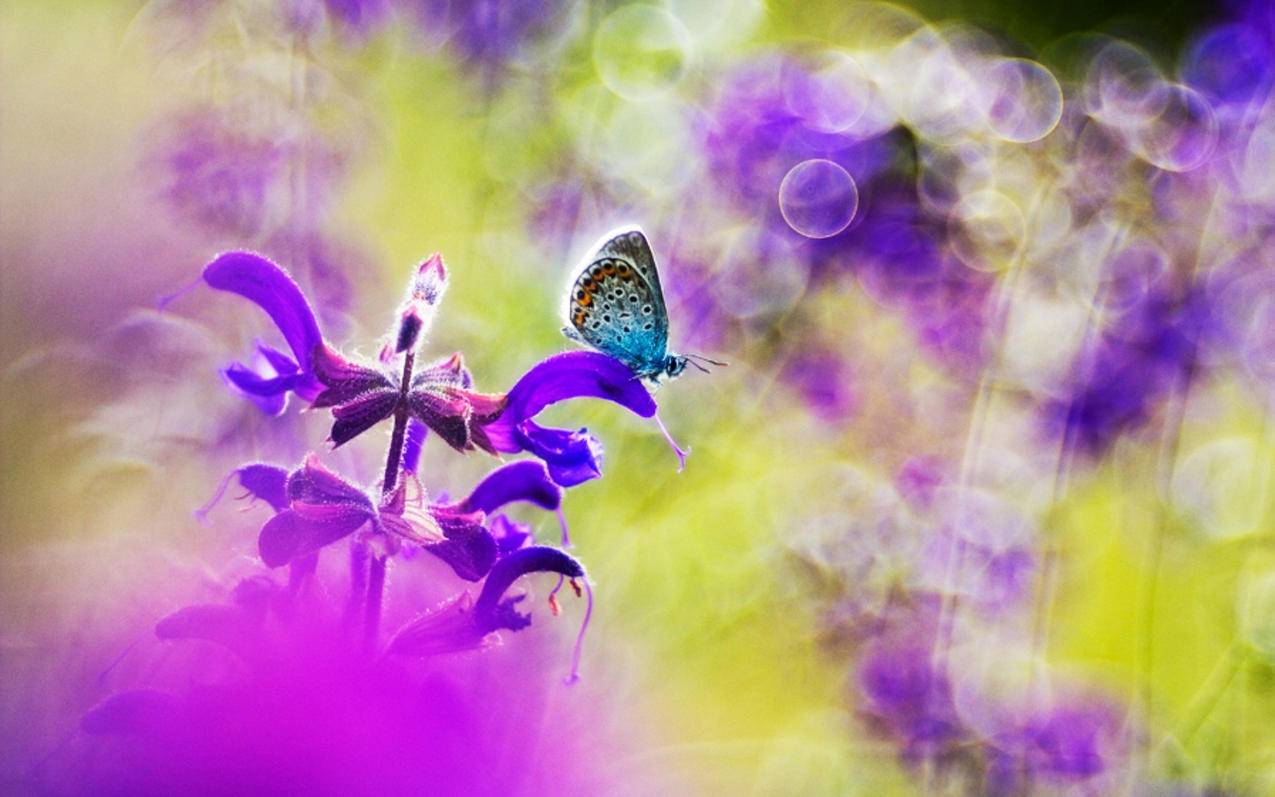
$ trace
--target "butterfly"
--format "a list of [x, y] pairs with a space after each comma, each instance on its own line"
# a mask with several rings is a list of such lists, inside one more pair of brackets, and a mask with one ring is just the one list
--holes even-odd
[[622, 361], [639, 377], [658, 383], [661, 376], [673, 378], [682, 373], [688, 364], [707, 372], [700, 361], [719, 366], [725, 364], [695, 355], [680, 355], [667, 352], [669, 319], [652, 250], [643, 232], [638, 227], [624, 227], [604, 235], [591, 249], [571, 286], [567, 306], [567, 317], [571, 325], [562, 329], [566, 336]]

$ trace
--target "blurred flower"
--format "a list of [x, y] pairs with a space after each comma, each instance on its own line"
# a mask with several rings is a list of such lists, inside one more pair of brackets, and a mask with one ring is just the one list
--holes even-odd
[[880, 637], [871, 643], [865, 651], [858, 666], [856, 685], [861, 696], [860, 708], [875, 725], [900, 746], [904, 758], [913, 761], [929, 756], [936, 758], [961, 741], [965, 733], [961, 726], [952, 701], [952, 689], [950, 681], [937, 662], [934, 651], [938, 602], [927, 596], [917, 596], [912, 605], [895, 611], [888, 617]]
[[[542, 572], [582, 581], [585, 571], [565, 553], [531, 548], [514, 557], [490, 578], [477, 602], [470, 604], [463, 593], [451, 606], [403, 629], [389, 657], [361, 653], [316, 596], [290, 595], [263, 577], [241, 581], [230, 604], [205, 604], [183, 608], [158, 622], [155, 635], [171, 644], [198, 639], [214, 644], [191, 663], [190, 684], [173, 689], [146, 687], [114, 693], [85, 714], [80, 725], [89, 736], [109, 740], [110, 755], [90, 755], [50, 771], [45, 786], [60, 794], [232, 794], [288, 792], [401, 795], [414, 794], [515, 793], [527, 788], [580, 795], [605, 790], [585, 751], [575, 746], [585, 736], [571, 733], [534, 756], [519, 756], [517, 767], [492, 766], [509, 754], [508, 744], [534, 720], [569, 721], [581, 708], [547, 708], [532, 697], [553, 688], [520, 658], [493, 648], [483, 668], [449, 663], [437, 656], [482, 647], [495, 630], [525, 628], [530, 621], [504, 594], [520, 576]], [[407, 663], [424, 655], [436, 662], [424, 678]], [[227, 651], [233, 666], [227, 666], [218, 649]]]
[[451, 50], [461, 61], [475, 70], [489, 84], [499, 80], [512, 63], [525, 54], [526, 49], [540, 37], [563, 26], [563, 15], [570, 5], [563, 0], [528, 0], [524, 2], [510, 3], [499, 0], [467, 0], [461, 3], [450, 0], [400, 0], [414, 18], [424, 34], [431, 39], [440, 36], [446, 37]]
[[828, 422], [837, 423], [846, 421], [857, 408], [858, 403], [850, 364], [835, 351], [813, 347], [802, 347], [785, 363], [785, 381], [795, 386], [805, 400], [806, 404], [816, 416]]
[[344, 169], [343, 157], [322, 143], [277, 130], [262, 130], [230, 120], [223, 111], [212, 109], [196, 109], [180, 114], [165, 122], [154, 154], [150, 156], [147, 166], [161, 190], [164, 199], [174, 211], [210, 234], [252, 240], [273, 232], [299, 210], [293, 176], [302, 175], [305, 216], [293, 220], [306, 222], [320, 214], [336, 181]]
[[1199, 336], [1207, 327], [1207, 309], [1202, 293], [1194, 290], [1179, 300], [1161, 291], [1152, 291], [1105, 330], [1092, 350], [1080, 353], [1074, 367], [1073, 383], [1064, 397], [1046, 401], [1042, 409], [1048, 430], [1060, 439], [1071, 439], [1083, 452], [1097, 456], [1109, 449], [1120, 435], [1138, 429], [1149, 420], [1157, 404], [1195, 372]]

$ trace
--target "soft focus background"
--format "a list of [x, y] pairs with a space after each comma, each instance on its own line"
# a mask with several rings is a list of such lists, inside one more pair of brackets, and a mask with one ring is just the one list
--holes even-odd
[[[581, 609], [573, 600], [494, 650], [441, 661], [485, 719], [517, 793], [1261, 795], [1275, 793], [1275, 426], [1275, 14], [1267, 3], [1066, 3], [1051, 11], [999, 0], [904, 5], [852, 2], [489, 0], [157, 0], [153, 2], [7, 2], [0, 12], [0, 425], [0, 782], [5, 793], [76, 793], [111, 750], [79, 728], [79, 717], [111, 692], [142, 687], [191, 688], [215, 678], [205, 649], [155, 639], [154, 622], [189, 602], [223, 600], [237, 580], [267, 571], [254, 557], [262, 510], [219, 505], [203, 527], [192, 517], [231, 468], [254, 458], [294, 465], [327, 434], [318, 412], [269, 418], [224, 386], [216, 369], [274, 331], [254, 307], [199, 287], [156, 309], [226, 248], [257, 249], [288, 268], [309, 295], [329, 340], [372, 358], [414, 265], [435, 249], [445, 254], [452, 284], [428, 345], [439, 356], [461, 349], [482, 390], [501, 391], [538, 359], [571, 346], [559, 333], [567, 281], [591, 242], [620, 223], [641, 223], [658, 257], [671, 317], [671, 347], [730, 362], [709, 376], [692, 371], [655, 393], [667, 425], [693, 453], [683, 474], [653, 426], [600, 402], [550, 410], [562, 424], [586, 424], [606, 445], [605, 477], [569, 491], [564, 510], [598, 598], [579, 685], [560, 684]], [[386, 616], [401, 621], [464, 586], [415, 559], [391, 569]], [[462, 494], [490, 463], [429, 447], [422, 470], [432, 489]], [[374, 480], [383, 430], [329, 457], [349, 473]], [[555, 518], [526, 513], [551, 542]], [[357, 793], [350, 773], [327, 793]]]

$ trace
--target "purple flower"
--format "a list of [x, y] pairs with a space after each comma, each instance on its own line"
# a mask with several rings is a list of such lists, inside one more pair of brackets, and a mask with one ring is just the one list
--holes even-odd
[[[552, 356], [533, 367], [508, 392], [504, 409], [495, 419], [483, 425], [483, 431], [495, 451], [506, 453], [528, 451], [544, 461], [553, 480], [560, 485], [567, 487], [601, 476], [601, 447], [597, 440], [584, 429], [577, 431], [545, 428], [531, 420], [548, 405], [569, 399], [587, 397], [604, 399], [621, 405], [640, 417], [656, 417], [657, 406], [647, 390], [628, 367], [618, 360], [598, 352], [576, 351]], [[681, 459], [685, 455], [670, 439], [670, 443]]]
[[493, 83], [536, 39], [553, 30], [561, 29], [563, 22], [561, 16], [568, 5], [560, 0], [526, 0], [512, 4], [501, 0], [469, 0], [459, 3], [448, 0], [406, 0], [420, 27], [431, 38], [440, 32], [447, 37], [451, 49], [461, 60], [477, 69], [488, 84]]
[[[598, 742], [572, 732], [532, 757], [516, 740], [538, 721], [571, 726], [582, 720], [580, 701], [544, 703], [541, 696], [556, 685], [516, 651], [492, 649], [477, 668], [464, 659], [434, 660], [426, 673], [407, 665], [406, 656], [366, 656], [314, 595], [286, 600], [281, 587], [255, 579], [251, 590], [236, 589], [233, 604], [186, 607], [161, 620], [155, 631], [168, 647], [192, 639], [211, 641], [188, 656], [163, 656], [165, 687], [143, 685], [109, 695], [82, 717], [81, 729], [99, 742], [84, 756], [64, 745], [41, 775], [37, 790], [60, 794], [497, 794], [526, 793], [594, 794], [606, 791], [601, 773], [590, 773]], [[440, 654], [472, 643], [478, 627], [519, 623], [501, 612], [474, 614], [472, 603], [449, 641], [438, 638]], [[585, 571], [566, 556], [533, 557], [507, 575], [543, 572], [580, 581]], [[239, 593], [261, 593], [261, 605], [248, 605]], [[507, 590], [513, 581], [502, 576], [500, 590]]]
[[404, 389], [396, 372], [349, 361], [324, 344], [315, 349], [312, 359], [315, 376], [326, 388], [313, 399], [312, 408], [332, 408], [334, 420], [330, 438], [336, 448], [400, 411], [418, 420], [458, 451], [469, 451], [478, 448], [495, 453], [483, 427], [502, 413], [505, 397], [479, 393], [469, 389], [472, 379], [459, 353], [426, 367], [412, 376], [409, 387]]
[[963, 735], [952, 700], [952, 689], [946, 674], [937, 669], [933, 660], [933, 645], [925, 638], [879, 639], [867, 653], [859, 665], [858, 686], [864, 701], [861, 709], [881, 729], [901, 746], [905, 757], [912, 758], [943, 749], [955, 743]]
[[311, 138], [297, 139], [280, 130], [251, 130], [241, 119], [231, 118], [216, 110], [198, 109], [176, 115], [162, 130], [156, 156], [148, 163], [167, 205], [179, 215], [211, 234], [245, 240], [259, 240], [287, 223], [293, 165], [304, 159], [306, 213], [317, 216], [326, 204], [332, 186], [344, 169], [343, 155]]
[[997, 794], [1019, 794], [1036, 777], [1055, 784], [1079, 783], [1099, 777], [1108, 772], [1121, 754], [1122, 717], [1112, 706], [1093, 698], [1058, 700], [1025, 718], [1021, 725], [995, 739], [990, 750], [987, 777], [990, 792]]
[[219, 256], [205, 267], [202, 279], [212, 288], [237, 294], [256, 304], [270, 316], [292, 351], [292, 356], [261, 343], [257, 343], [257, 353], [269, 368], [256, 370], [236, 361], [222, 372], [230, 383], [268, 414], [277, 416], [286, 408], [287, 394], [291, 391], [307, 401], [315, 399], [323, 387], [313, 372], [312, 354], [324, 344], [313, 311], [297, 284], [282, 269], [266, 258], [249, 252], [229, 252]]
[[[465, 499], [454, 503], [435, 502], [427, 505], [419, 498], [409, 498], [407, 482], [375, 504], [367, 493], [326, 468], [311, 454], [301, 467], [289, 473], [281, 467], [256, 463], [243, 466], [229, 474], [208, 504], [196, 513], [202, 519], [223, 494], [230, 479], [236, 476], [247, 491], [245, 496], [268, 501], [276, 513], [261, 529], [257, 543], [262, 561], [272, 568], [307, 560], [322, 548], [365, 528], [390, 536], [384, 539], [391, 550], [401, 541], [414, 543], [446, 562], [460, 578], [470, 581], [482, 580], [499, 557], [521, 548], [531, 535], [496, 511], [512, 502], [527, 502], [551, 511], [559, 510], [563, 490], [550, 479], [544, 463], [527, 460], [500, 467], [483, 479]], [[313, 570], [313, 561], [307, 561], [308, 570]], [[484, 526], [490, 518], [492, 531]]]
[[[574, 651], [569, 682], [577, 679], [581, 645], [592, 611], [592, 595], [583, 567], [573, 558], [561, 550], [544, 546], [532, 546], [520, 549], [499, 560], [488, 576], [477, 600], [471, 604], [465, 592], [443, 606], [408, 623], [392, 639], [388, 648], [389, 653], [418, 656], [473, 649], [481, 646], [490, 633], [503, 629], [518, 631], [531, 624], [531, 616], [518, 611], [517, 605], [526, 598], [522, 594], [506, 598], [505, 594], [518, 578], [535, 573], [553, 573], [568, 581], [579, 595], [582, 591], [577, 581], [583, 582], [583, 590], [589, 597]], [[556, 587], [549, 596], [556, 615]]]
[[858, 397], [853, 385], [853, 375], [846, 359], [831, 349], [812, 347], [798, 350], [785, 366], [785, 380], [796, 387], [813, 413], [822, 420], [832, 423], [845, 422], [859, 406]]
[[1178, 301], [1159, 291], [1152, 291], [1107, 329], [1094, 348], [1080, 353], [1074, 369], [1075, 375], [1069, 394], [1045, 403], [1043, 413], [1047, 429], [1058, 438], [1069, 439], [1083, 452], [1096, 457], [1107, 451], [1121, 434], [1138, 429], [1150, 419], [1156, 403], [1189, 377], [1195, 368], [1197, 341], [1207, 322], [1207, 310], [1201, 294], [1194, 293]]

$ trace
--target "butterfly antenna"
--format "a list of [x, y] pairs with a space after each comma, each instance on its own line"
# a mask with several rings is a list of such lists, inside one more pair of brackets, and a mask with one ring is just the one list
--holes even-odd
[[696, 361], [701, 361], [708, 364], [719, 367], [727, 367], [729, 363], [714, 360], [701, 355], [690, 354], [686, 355], [690, 361], [702, 370], [706, 372], [708, 371]]
[[692, 359], [688, 356], [687, 362], [699, 370], [704, 373], [710, 373], [709, 369]]

